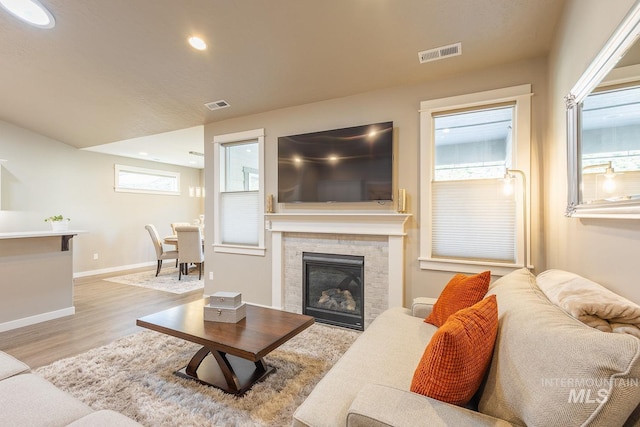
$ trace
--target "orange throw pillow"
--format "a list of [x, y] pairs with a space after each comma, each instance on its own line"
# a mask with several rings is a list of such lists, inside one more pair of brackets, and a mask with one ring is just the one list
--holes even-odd
[[431, 313], [427, 317], [424, 321], [440, 328], [446, 321], [448, 317], [459, 310], [470, 306], [483, 299], [488, 290], [491, 278], [491, 271], [487, 271], [471, 276], [467, 276], [463, 274], [456, 274], [445, 287], [434, 305]]
[[427, 346], [413, 376], [410, 390], [444, 402], [462, 406], [467, 404], [479, 388], [492, 357], [498, 326], [498, 316], [496, 295], [491, 295], [485, 299], [452, 315], [443, 326], [438, 329]]

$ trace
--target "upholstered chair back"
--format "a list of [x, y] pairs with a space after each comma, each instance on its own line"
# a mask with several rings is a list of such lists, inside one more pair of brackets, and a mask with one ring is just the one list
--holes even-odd
[[149, 233], [153, 243], [156, 253], [158, 259], [160, 259], [163, 253], [163, 248], [157, 230], [154, 225], [148, 223], [145, 227]]
[[204, 255], [202, 237], [200, 228], [197, 226], [190, 226], [177, 226], [176, 230], [178, 241], [178, 261], [180, 264], [185, 263], [194, 263], [198, 264], [204, 262]]
[[172, 234], [177, 236], [176, 227], [181, 226], [187, 226], [191, 225], [190, 223], [186, 222], [176, 222], [170, 224], [172, 230]]

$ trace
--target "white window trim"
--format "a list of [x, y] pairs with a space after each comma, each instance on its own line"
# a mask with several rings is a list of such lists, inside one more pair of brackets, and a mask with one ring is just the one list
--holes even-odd
[[[145, 194], [168, 195], [173, 195], [177, 196], [181, 195], [180, 173], [171, 171], [151, 169], [138, 167], [115, 164], [114, 167], [114, 190], [117, 192], [140, 193]], [[157, 191], [150, 189], [133, 189], [120, 187], [119, 178], [119, 174], [121, 171], [152, 175], [166, 176], [177, 180], [177, 191]]]
[[[418, 259], [421, 269], [469, 273], [473, 274], [490, 269], [493, 275], [502, 276], [526, 265], [529, 266], [529, 259], [524, 260], [524, 231], [527, 236], [527, 259], [531, 255], [530, 245], [530, 205], [530, 178], [531, 94], [531, 84], [526, 84], [512, 87], [420, 102], [420, 180], [421, 184], [420, 197], [420, 255]], [[434, 174], [433, 166], [434, 146], [433, 114], [460, 109], [479, 107], [498, 103], [515, 101], [515, 143], [512, 148], [512, 168], [522, 170], [527, 177], [526, 198], [528, 202], [527, 217], [527, 230], [524, 230], [524, 220], [521, 215], [517, 215], [516, 250], [516, 263], [504, 263], [449, 259], [433, 258], [431, 233], [432, 215], [431, 184]], [[516, 212], [522, 212], [522, 191], [516, 191]], [[517, 188], [521, 188], [522, 182], [518, 180]]]
[[[220, 163], [220, 146], [223, 145], [248, 141], [257, 141], [259, 153], [259, 212], [263, 212], [263, 219], [258, 224], [264, 223], [264, 128], [253, 130], [221, 135], [214, 136], [213, 142], [214, 146], [214, 168], [218, 170]], [[214, 173], [214, 241], [213, 245], [214, 252], [238, 254], [257, 256], [264, 256], [266, 251], [265, 246], [265, 229], [261, 226], [258, 227], [258, 246], [233, 245], [224, 244], [220, 241], [221, 231], [221, 227], [220, 220], [221, 216], [220, 207], [220, 173]]]

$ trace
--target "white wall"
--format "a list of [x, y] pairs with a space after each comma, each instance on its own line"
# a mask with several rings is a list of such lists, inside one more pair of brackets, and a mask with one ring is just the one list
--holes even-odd
[[[453, 274], [448, 272], [429, 272], [418, 268], [419, 242], [419, 193], [421, 185], [419, 181], [419, 106], [421, 101], [530, 83], [534, 92], [532, 126], [532, 170], [533, 244], [532, 259], [536, 267], [542, 268], [540, 217], [540, 202], [538, 180], [540, 144], [545, 127], [546, 87], [547, 60], [543, 59], [525, 61], [418, 85], [398, 87], [258, 114], [210, 124], [205, 127], [206, 185], [210, 189], [213, 184], [213, 172], [218, 169], [213, 164], [213, 136], [261, 128], [265, 129], [266, 194], [277, 194], [277, 138], [281, 136], [393, 120], [397, 147], [397, 187], [406, 189], [408, 197], [408, 210], [413, 216], [408, 223], [408, 235], [406, 240], [405, 289], [405, 305], [409, 305], [415, 296], [437, 296]], [[214, 253], [210, 245], [206, 250], [206, 270], [213, 272], [214, 280], [206, 280], [205, 293], [229, 290], [243, 292], [243, 300], [269, 305], [271, 301], [271, 254], [270, 233], [266, 232], [267, 255], [263, 257]], [[212, 218], [209, 212], [213, 212], [213, 199], [206, 198], [207, 218]], [[213, 241], [212, 226], [205, 230], [207, 241]], [[365, 206], [370, 209], [389, 209], [373, 203]]]
[[[74, 238], [74, 274], [80, 275], [120, 269], [146, 263], [155, 263], [156, 257], [148, 234], [144, 227], [148, 223], [154, 223], [162, 236], [171, 234], [170, 223], [180, 221], [192, 222], [202, 210], [201, 200], [188, 197], [188, 185], [199, 185], [202, 174], [200, 170], [83, 151], [0, 120], [0, 158], [8, 160], [0, 164], [1, 179], [0, 232], [46, 230], [50, 228], [43, 218], [59, 214], [71, 218], [70, 228], [89, 231]], [[181, 172], [181, 196], [174, 196], [119, 193], [114, 191], [114, 164], [120, 164]], [[93, 260], [93, 253], [98, 253], [98, 260]]]
[[549, 62], [549, 83], [550, 87], [549, 124], [544, 153], [545, 233], [545, 255], [547, 267], [569, 270], [589, 278], [640, 304], [640, 287], [637, 283], [638, 256], [640, 252], [640, 220], [584, 219], [566, 218], [564, 214], [567, 200], [565, 105], [563, 99], [607, 40], [633, 4], [633, 0], [602, 1], [598, 0], [567, 0], [563, 18], [558, 28]]

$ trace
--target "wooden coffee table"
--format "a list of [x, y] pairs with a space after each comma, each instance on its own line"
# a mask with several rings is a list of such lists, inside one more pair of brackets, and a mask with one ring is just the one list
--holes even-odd
[[195, 380], [201, 383], [216, 387], [228, 393], [242, 395], [256, 383], [264, 379], [276, 369], [265, 364], [264, 356], [313, 324], [314, 317], [246, 304], [246, 318], [237, 323], [228, 323], [204, 321], [204, 309], [205, 299], [179, 306], [137, 319], [136, 325], [203, 345], [185, 367], [175, 373], [179, 376]]

